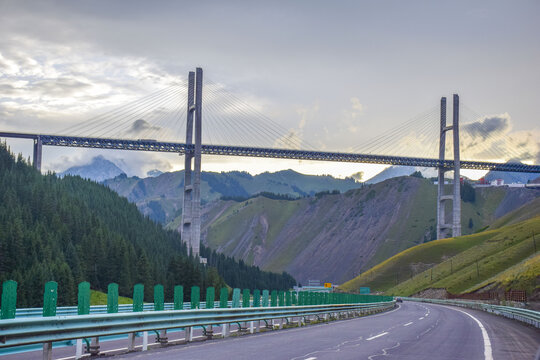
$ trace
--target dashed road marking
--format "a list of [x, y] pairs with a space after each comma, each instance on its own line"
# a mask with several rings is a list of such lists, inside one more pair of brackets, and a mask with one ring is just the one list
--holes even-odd
[[420, 317], [419, 320], [423, 320], [424, 318], [425, 317]]
[[388, 334], [388, 332], [383, 332], [383, 333], [376, 335], [366, 339], [367, 341], [372, 340], [374, 339]]
[[409, 325], [413, 324], [413, 322], [409, 322], [409, 323], [402, 325], [405, 326], [409, 326]]

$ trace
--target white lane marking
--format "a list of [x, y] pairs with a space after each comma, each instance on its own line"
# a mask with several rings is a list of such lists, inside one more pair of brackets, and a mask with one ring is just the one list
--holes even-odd
[[424, 318], [425, 317], [421, 317], [417, 320], [423, 320]]
[[480, 328], [482, 333], [484, 344], [484, 356], [485, 360], [493, 360], [491, 343], [488, 335], [483, 325], [477, 318], [467, 312], [449, 307], [447, 307], [453, 310], [461, 312], [472, 318], [477, 324]]
[[383, 332], [383, 333], [376, 335], [366, 339], [368, 341], [372, 340], [374, 339], [388, 334], [388, 332]]
[[402, 325], [405, 326], [409, 326], [409, 325], [413, 324], [413, 322], [409, 322], [409, 323]]
[[308, 358], [304, 359], [306, 360], [315, 360], [318, 358], [314, 357], [310, 357]]

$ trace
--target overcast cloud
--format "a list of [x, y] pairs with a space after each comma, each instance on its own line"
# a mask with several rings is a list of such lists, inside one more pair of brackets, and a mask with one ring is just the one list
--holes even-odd
[[[288, 130], [289, 141], [311, 145], [322, 150], [348, 150], [436, 105], [441, 97], [457, 92], [463, 102], [480, 113], [505, 115], [481, 120], [484, 129], [504, 134], [504, 138], [489, 137], [489, 146], [508, 149], [533, 159], [538, 157], [538, 124], [537, 97], [540, 92], [540, 48], [534, 45], [540, 32], [540, 4], [536, 1], [464, 1], [444, 2], [422, 1], [226, 1], [91, 1], [0, 1], [0, 129], [5, 131], [40, 132], [60, 131], [95, 115], [176, 83], [184, 83], [187, 72], [198, 66], [204, 67], [206, 77], [230, 91]], [[335, 166], [270, 160], [253, 163], [244, 159], [209, 159], [202, 165], [211, 170], [238, 168], [255, 172], [293, 166], [297, 171], [346, 175], [362, 171], [367, 179], [373, 168], [360, 165]], [[103, 152], [106, 158], [125, 159], [128, 173], [143, 175], [153, 161], [162, 170], [182, 167], [181, 158], [147, 154], [139, 167], [135, 160], [139, 154]], [[98, 154], [93, 150], [49, 150], [44, 151], [44, 169], [63, 170], [63, 165]], [[466, 148], [477, 156], [493, 157], [493, 148], [481, 143], [474, 127], [468, 127], [471, 141]], [[14, 150], [28, 153], [28, 146], [13, 141]], [[134, 129], [152, 129], [156, 124], [139, 122]], [[410, 156], [426, 151], [412, 147]]]

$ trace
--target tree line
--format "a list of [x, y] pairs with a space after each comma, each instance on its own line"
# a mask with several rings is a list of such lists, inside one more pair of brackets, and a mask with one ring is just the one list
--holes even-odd
[[[225, 283], [232, 287], [244, 287], [267, 289], [288, 289], [296, 283], [290, 275], [269, 273], [202, 247], [201, 256], [208, 257], [208, 266], [201, 265], [198, 258], [190, 257], [177, 232], [163, 229], [161, 225], [142, 215], [135, 206], [108, 188], [94, 182], [71, 176], [60, 179], [53, 173], [42, 175], [30, 166], [22, 156], [14, 157], [3, 142], [0, 146], [0, 282], [10, 279], [18, 282], [18, 307], [40, 306], [43, 299], [43, 283], [52, 280], [59, 282], [58, 305], [71, 305], [76, 303], [77, 284], [82, 281], [89, 281], [93, 289], [106, 292], [109, 283], [119, 283], [119, 295], [131, 297], [134, 284], [144, 283], [146, 301], [153, 301], [153, 285], [160, 283], [171, 289], [176, 285], [183, 285], [186, 290], [193, 286], [222, 288]], [[166, 301], [172, 301], [172, 293], [166, 293]]]

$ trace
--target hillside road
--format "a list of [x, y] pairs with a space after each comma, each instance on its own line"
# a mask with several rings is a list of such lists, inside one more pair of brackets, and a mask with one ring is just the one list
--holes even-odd
[[251, 359], [255, 358], [274, 359], [314, 360], [319, 359], [412, 359], [416, 360], [427, 359], [459, 360], [470, 359], [502, 360], [533, 359], [540, 345], [540, 331], [511, 320], [483, 312], [446, 306], [411, 302], [405, 302], [396, 309], [385, 313], [354, 319], [245, 336], [153, 349], [147, 352], [139, 352], [115, 356], [116, 359], [205, 359], [214, 358]]

